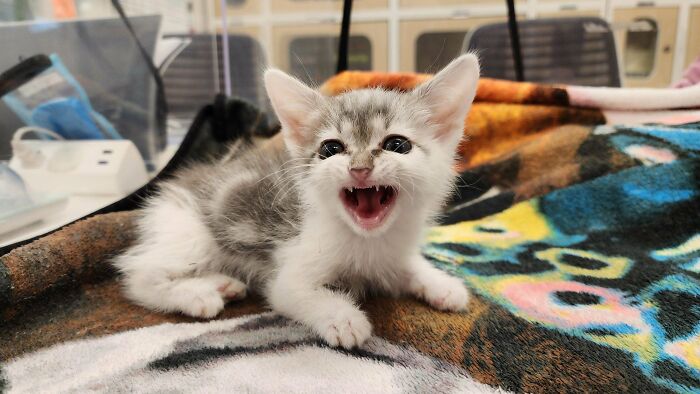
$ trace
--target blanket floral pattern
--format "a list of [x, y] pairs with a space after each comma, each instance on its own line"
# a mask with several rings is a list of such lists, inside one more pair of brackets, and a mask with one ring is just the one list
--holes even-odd
[[458, 222], [434, 228], [424, 252], [443, 268], [463, 277], [478, 292], [525, 320], [631, 354], [635, 366], [657, 383], [671, 389], [690, 392], [700, 390], [700, 162], [700, 131], [692, 125], [680, 127], [651, 126], [641, 127], [597, 127], [591, 136], [602, 135], [610, 145], [639, 162], [638, 166], [548, 193], [541, 197], [517, 203], [503, 211], [479, 220]]

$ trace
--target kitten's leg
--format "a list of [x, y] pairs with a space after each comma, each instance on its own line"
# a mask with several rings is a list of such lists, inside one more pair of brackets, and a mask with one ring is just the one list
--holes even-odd
[[243, 298], [246, 294], [246, 285], [239, 280], [220, 273], [212, 272], [214, 259], [221, 259], [218, 247], [195, 211], [190, 210], [183, 200], [189, 195], [180, 190], [178, 195], [171, 194], [155, 201], [139, 220], [140, 237], [138, 242], [125, 253], [114, 260], [115, 265], [122, 273], [125, 293], [128, 298], [141, 305], [154, 310], [169, 312], [181, 312], [194, 317], [210, 318], [218, 314], [224, 307], [225, 300]]
[[315, 280], [312, 273], [290, 263], [286, 263], [269, 283], [267, 290], [268, 300], [275, 311], [309, 326], [331, 346], [341, 346], [348, 349], [362, 345], [371, 335], [372, 327], [365, 315], [355, 304], [350, 296], [324, 288], [320, 281]]
[[411, 277], [406, 290], [411, 294], [418, 298], [423, 299], [433, 307], [440, 310], [455, 311], [462, 311], [466, 309], [469, 299], [469, 292], [461, 279], [451, 276], [445, 272], [438, 269], [429, 262], [422, 255], [418, 255], [412, 258], [410, 272]]
[[192, 317], [207, 318], [214, 317], [222, 311], [227, 300], [240, 299], [246, 297], [246, 285], [234, 278], [221, 274], [211, 274], [194, 277], [186, 277], [170, 279], [166, 276], [150, 272], [140, 272], [126, 277], [125, 288], [127, 296], [141, 305], [151, 309], [166, 312], [181, 312]]

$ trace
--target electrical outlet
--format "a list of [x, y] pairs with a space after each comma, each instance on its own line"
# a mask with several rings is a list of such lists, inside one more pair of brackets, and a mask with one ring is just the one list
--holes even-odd
[[31, 193], [60, 192], [71, 194], [106, 195], [125, 195], [144, 185], [149, 179], [143, 159], [132, 142], [128, 140], [84, 140], [74, 141], [22, 140], [17, 142], [22, 148], [14, 151], [29, 152], [42, 160], [24, 160], [16, 153], [10, 162], [10, 167], [20, 175]]

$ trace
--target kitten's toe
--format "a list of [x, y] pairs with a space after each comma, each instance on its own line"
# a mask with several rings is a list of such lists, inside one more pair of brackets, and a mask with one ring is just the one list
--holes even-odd
[[212, 318], [219, 314], [224, 308], [224, 301], [221, 295], [217, 292], [207, 292], [191, 296], [192, 300], [183, 308], [182, 312], [190, 316], [198, 318]]
[[203, 318], [211, 318], [219, 314], [224, 308], [225, 302], [231, 300], [237, 300], [245, 298], [247, 294], [247, 286], [242, 282], [234, 278], [221, 274], [212, 274], [196, 278], [190, 284], [191, 286], [188, 291], [183, 293], [183, 297], [191, 297], [190, 302], [184, 302], [182, 311], [186, 314], [194, 317]]
[[424, 296], [427, 302], [432, 306], [437, 309], [445, 311], [461, 311], [466, 310], [469, 299], [469, 292], [460, 280], [451, 277], [450, 280], [442, 283], [430, 285], [426, 285], [424, 291]]
[[200, 277], [196, 277], [179, 280], [177, 284], [171, 289], [170, 302], [176, 305], [176, 309], [190, 316], [200, 318], [211, 318], [217, 315], [224, 309], [225, 301], [224, 297], [228, 296], [239, 298], [245, 294], [245, 285], [233, 278], [219, 274], [213, 274]]
[[221, 277], [216, 279], [217, 283], [217, 291], [227, 300], [237, 300], [244, 299], [247, 295], [247, 286], [242, 282], [234, 278], [223, 275]]
[[346, 349], [350, 349], [361, 346], [371, 336], [372, 328], [371, 324], [362, 312], [358, 310], [349, 310], [339, 312], [327, 323], [322, 328], [320, 332], [324, 339], [332, 347], [341, 346]]

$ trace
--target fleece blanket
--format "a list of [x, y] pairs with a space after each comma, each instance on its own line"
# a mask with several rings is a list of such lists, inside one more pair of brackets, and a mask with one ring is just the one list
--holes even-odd
[[[363, 305], [374, 326], [374, 337], [362, 348], [350, 352], [327, 347], [302, 326], [270, 313], [258, 297], [231, 303], [215, 321], [197, 321], [183, 316], [154, 313], [128, 303], [120, 294], [118, 280], [106, 261], [132, 241], [134, 211], [109, 214], [84, 220], [0, 257], [0, 392], [137, 391], [322, 392], [700, 392], [700, 109], [700, 89], [667, 90], [595, 89], [565, 86], [551, 87], [483, 79], [465, 128], [469, 140], [460, 147], [460, 182], [440, 224], [431, 230], [423, 252], [439, 267], [463, 278], [474, 294], [467, 312], [458, 314], [437, 312], [412, 299], [369, 298]], [[328, 95], [359, 87], [410, 88], [429, 76], [410, 74], [344, 73], [328, 81], [323, 88]]]

